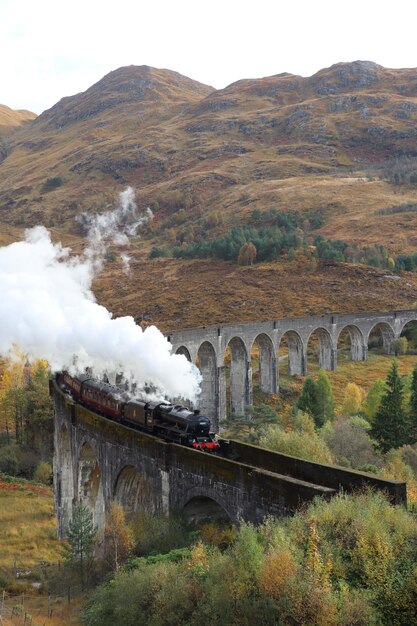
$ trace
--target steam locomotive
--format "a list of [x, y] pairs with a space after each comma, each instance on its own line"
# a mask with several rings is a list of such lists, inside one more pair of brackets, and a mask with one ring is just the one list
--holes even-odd
[[56, 375], [56, 382], [63, 391], [71, 396], [74, 401], [91, 409], [107, 417], [170, 441], [184, 445], [203, 451], [212, 451], [220, 446], [210, 431], [211, 424], [209, 418], [200, 414], [198, 410], [192, 411], [182, 405], [173, 405], [166, 402], [156, 402], [139, 399], [131, 400], [124, 392], [108, 383], [96, 380], [87, 374], [72, 376], [65, 371]]

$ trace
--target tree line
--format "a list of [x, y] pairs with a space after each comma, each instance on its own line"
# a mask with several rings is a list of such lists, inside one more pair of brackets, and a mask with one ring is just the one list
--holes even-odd
[[48, 364], [44, 361], [38, 359], [29, 365], [25, 355], [16, 350], [10, 358], [2, 364], [2, 374], [0, 382], [0, 422], [2, 426], [0, 434], [0, 471], [9, 474], [31, 478], [35, 477], [42, 482], [50, 482], [52, 471], [51, 463], [53, 452], [53, 409], [49, 394], [49, 371]]

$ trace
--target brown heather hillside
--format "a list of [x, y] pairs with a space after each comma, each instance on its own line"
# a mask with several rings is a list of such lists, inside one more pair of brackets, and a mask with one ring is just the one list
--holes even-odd
[[140, 209], [150, 205], [156, 215], [151, 229], [132, 245], [133, 269], [129, 279], [125, 278], [118, 263], [110, 263], [96, 286], [99, 299], [118, 314], [127, 312], [159, 322], [165, 327], [326, 312], [410, 307], [417, 298], [415, 274], [406, 273], [399, 279], [385, 278], [391, 272], [344, 264], [310, 267], [301, 259], [292, 262], [281, 257], [277, 262], [245, 268], [221, 261], [203, 260], [146, 259], [153, 246], [173, 247], [183, 242], [218, 236], [232, 227], [250, 223], [253, 210], [299, 211], [307, 217], [319, 210], [322, 217], [321, 227], [307, 230], [307, 241], [318, 235], [360, 245], [383, 244], [392, 256], [417, 252], [417, 210], [404, 212], [400, 206], [417, 204], [416, 184], [394, 184], [387, 179], [394, 158], [417, 157], [417, 69], [390, 70], [369, 62], [339, 63], [308, 78], [286, 74], [253, 80], [242, 80], [218, 91], [171, 71], [132, 66], [113, 71], [85, 92], [64, 99], [11, 136], [9, 153], [0, 164], [0, 243], [7, 243], [20, 228], [41, 223], [53, 228], [53, 235], [79, 250], [82, 244], [75, 217], [84, 211], [97, 211], [113, 205], [118, 193], [130, 184], [135, 188]]
[[21, 126], [29, 121], [33, 121], [37, 115], [29, 111], [23, 110], [14, 110], [4, 105], [0, 105], [0, 130], [2, 134], [5, 134], [11, 132], [11, 130]]

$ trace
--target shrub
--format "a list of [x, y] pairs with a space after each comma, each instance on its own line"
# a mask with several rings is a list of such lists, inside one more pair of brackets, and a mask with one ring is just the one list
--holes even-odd
[[285, 430], [280, 426], [276, 425], [268, 426], [265, 430], [259, 441], [259, 445], [268, 449], [304, 459], [321, 463], [332, 463], [332, 456], [330, 451], [325, 442], [319, 436], [315, 430], [313, 420], [309, 416], [304, 414], [303, 418], [305, 422], [304, 427], [296, 430]]
[[333, 425], [332, 433], [326, 438], [327, 444], [334, 458], [337, 463], [343, 465], [358, 469], [368, 464], [374, 465], [378, 464], [379, 458], [374, 449], [375, 443], [370, 437], [366, 429], [363, 425], [358, 423], [351, 419], [339, 418]]
[[182, 517], [178, 515], [172, 515], [168, 518], [163, 515], [151, 515], [144, 513], [140, 513], [134, 517], [131, 523], [137, 554], [142, 555], [165, 553], [175, 548], [181, 548], [190, 545], [191, 541], [190, 533]]
[[35, 471], [34, 476], [35, 481], [46, 485], [50, 485], [52, 481], [52, 467], [50, 463], [44, 461], [39, 463]]
[[55, 176], [53, 177], [47, 178], [43, 186], [43, 191], [50, 191], [55, 189], [58, 188], [63, 185], [65, 181], [64, 180], [61, 176]]
[[10, 444], [0, 448], [0, 471], [10, 475], [14, 475], [18, 474], [21, 468], [20, 466], [22, 458], [22, 454], [21, 450], [18, 445], [14, 444]]
[[148, 256], [149, 260], [150, 259], [161, 257], [165, 257], [169, 256], [169, 252], [166, 248], [158, 247], [153, 247]]

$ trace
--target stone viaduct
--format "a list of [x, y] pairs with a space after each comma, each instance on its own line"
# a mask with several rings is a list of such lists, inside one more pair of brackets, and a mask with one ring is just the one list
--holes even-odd
[[272, 395], [279, 391], [278, 352], [281, 346], [286, 345], [288, 352], [288, 375], [304, 375], [308, 374], [307, 349], [312, 338], [316, 337], [320, 367], [329, 370], [336, 370], [338, 346], [342, 337], [350, 341], [350, 356], [353, 361], [366, 361], [368, 356], [368, 344], [371, 334], [381, 337], [384, 350], [387, 354], [393, 353], [393, 344], [408, 324], [417, 320], [417, 310], [383, 313], [364, 313], [280, 319], [268, 321], [214, 326], [181, 330], [166, 334], [173, 347], [173, 352], [185, 355], [187, 359], [198, 365], [202, 376], [202, 391], [199, 401], [199, 408], [212, 419], [214, 430], [219, 431], [219, 422], [226, 414], [226, 354], [230, 353], [230, 409], [232, 414], [244, 415], [246, 406], [252, 403], [252, 380], [251, 353], [256, 343], [259, 355], [259, 380], [261, 390]]
[[383, 480], [371, 475], [305, 461], [234, 441], [220, 440], [220, 455], [212, 455], [165, 441], [125, 426], [97, 414], [76, 403], [52, 379], [50, 387], [55, 409], [54, 488], [59, 537], [64, 537], [75, 506], [81, 503], [89, 508], [98, 527], [102, 527], [112, 501], [120, 502], [128, 514], [141, 511], [151, 514], [167, 514], [175, 510], [183, 511], [190, 521], [213, 519], [234, 521], [240, 518], [257, 523], [267, 515], [281, 516], [293, 513], [300, 503], [307, 502], [318, 495], [329, 498], [341, 489], [348, 491], [366, 484], [387, 491], [394, 502], [401, 503], [406, 501], [406, 483]]

